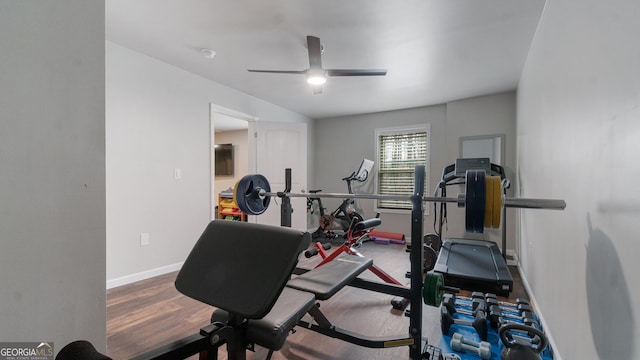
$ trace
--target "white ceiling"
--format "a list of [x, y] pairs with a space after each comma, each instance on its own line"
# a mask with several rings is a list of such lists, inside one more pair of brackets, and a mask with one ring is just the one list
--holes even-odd
[[[543, 0], [301, 0], [106, 0], [106, 36], [108, 40], [243, 92], [315, 119], [422, 106], [515, 89], [544, 4]], [[385, 77], [333, 77], [328, 79], [322, 94], [314, 96], [303, 75], [248, 73], [247, 69], [303, 70], [309, 67], [306, 46], [306, 35], [319, 36], [325, 50], [322, 59], [324, 68], [383, 68], [389, 70]], [[213, 49], [217, 54], [213, 60], [204, 59], [199, 52], [203, 48]]]

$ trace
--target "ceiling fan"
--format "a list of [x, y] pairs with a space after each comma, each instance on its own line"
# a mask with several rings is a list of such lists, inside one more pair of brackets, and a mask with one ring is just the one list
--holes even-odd
[[307, 36], [307, 44], [310, 68], [298, 71], [294, 70], [247, 70], [250, 72], [272, 73], [291, 74], [304, 74], [307, 78], [307, 82], [313, 86], [313, 93], [318, 94], [322, 92], [322, 86], [326, 81], [326, 77], [341, 76], [386, 76], [387, 69], [326, 69], [322, 68], [321, 56], [323, 51], [319, 38], [314, 36]]

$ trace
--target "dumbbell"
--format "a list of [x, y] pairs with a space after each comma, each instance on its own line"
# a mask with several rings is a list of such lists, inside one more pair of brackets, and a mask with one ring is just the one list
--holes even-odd
[[534, 327], [537, 329], [541, 328], [538, 322], [534, 317], [521, 317], [519, 318], [515, 316], [507, 317], [503, 316], [502, 312], [498, 309], [493, 309], [493, 311], [489, 311], [489, 323], [493, 329], [497, 329], [506, 324], [513, 323], [519, 324], [523, 324]]
[[[497, 300], [497, 296], [492, 293], [486, 293], [484, 296], [485, 300], [489, 306], [492, 305], [498, 305], [504, 308], [515, 308], [516, 310], [520, 310], [519, 307], [530, 306], [529, 301], [521, 298], [517, 298], [515, 303], [509, 302], [505, 302]], [[530, 307], [527, 311], [531, 311]]]
[[531, 311], [523, 310], [517, 313], [516, 314], [516, 310], [512, 310], [504, 309], [496, 305], [491, 305], [487, 308], [489, 313], [494, 312], [500, 314], [500, 316], [506, 317], [518, 320], [522, 320], [524, 318], [530, 318], [534, 320], [535, 316]]
[[451, 349], [457, 352], [463, 352], [468, 351], [476, 354], [482, 359], [487, 360], [491, 360], [491, 344], [486, 341], [482, 341], [479, 343], [470, 339], [464, 338], [460, 333], [454, 333], [450, 342]]
[[499, 308], [504, 311], [509, 312], [524, 313], [528, 313], [532, 314], [533, 312], [530, 306], [527, 304], [521, 303], [523, 304], [517, 304], [517, 306], [506, 306], [498, 304], [498, 303], [495, 299], [491, 299], [491, 298], [486, 300], [487, 306], [488, 308], [495, 307]]
[[532, 324], [539, 325], [533, 313], [525, 311], [518, 315], [507, 313], [502, 311], [502, 309], [494, 305], [489, 307], [489, 317], [490, 323], [492, 327], [496, 328], [503, 322], [518, 322], [528, 324]]
[[468, 315], [475, 316], [478, 311], [482, 311], [486, 313], [487, 309], [485, 304], [484, 299], [473, 299], [470, 306], [471, 310], [461, 308], [461, 306], [466, 307], [470, 307], [467, 305], [463, 305], [459, 304], [456, 308], [455, 297], [446, 295], [443, 298], [442, 305], [446, 307], [450, 314], [453, 314], [457, 312]]
[[[443, 298], [452, 298], [454, 304], [460, 306], [464, 306], [469, 307], [469, 303], [474, 311], [480, 302], [486, 304], [482, 293], [474, 292], [471, 297], [458, 296], [453, 293], [445, 293]], [[460, 300], [462, 301], [455, 301]], [[485, 308], [486, 310], [486, 305]]]
[[461, 319], [455, 319], [444, 305], [441, 309], [441, 330], [443, 334], [448, 334], [450, 329], [451, 325], [455, 324], [469, 326], [473, 327], [478, 334], [481, 340], [486, 341], [488, 336], [488, 326], [486, 318], [486, 313], [483, 311], [477, 311], [475, 317], [473, 321]]

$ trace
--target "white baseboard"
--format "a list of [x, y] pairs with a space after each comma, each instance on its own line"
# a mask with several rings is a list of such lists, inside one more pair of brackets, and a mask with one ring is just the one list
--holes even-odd
[[509, 250], [508, 248], [506, 252], [507, 258], [507, 265], [510, 266], [518, 266], [519, 264], [519, 260], [514, 250]]
[[173, 264], [129, 275], [109, 280], [107, 280], [106, 285], [106, 289], [109, 289], [124, 285], [143, 280], [147, 279], [172, 272], [177, 271], [183, 266], [183, 262]]
[[521, 269], [520, 265], [518, 260], [517, 266], [523, 285], [526, 290], [530, 302], [533, 306], [539, 318], [541, 324], [547, 337], [549, 342], [549, 346], [551, 347], [554, 360], [562, 360], [562, 356], [556, 352], [557, 348], [556, 343], [549, 328], [542, 312], [538, 304], [530, 286], [524, 274]]

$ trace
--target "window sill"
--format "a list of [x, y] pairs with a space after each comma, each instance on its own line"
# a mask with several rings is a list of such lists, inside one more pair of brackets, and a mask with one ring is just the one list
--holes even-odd
[[[377, 213], [401, 214], [405, 214], [410, 215], [412, 210], [408, 209], [398, 209], [380, 208], [374, 207], [374, 211]], [[430, 207], [428, 206], [423, 206], [423, 215], [426, 216], [430, 214]]]

